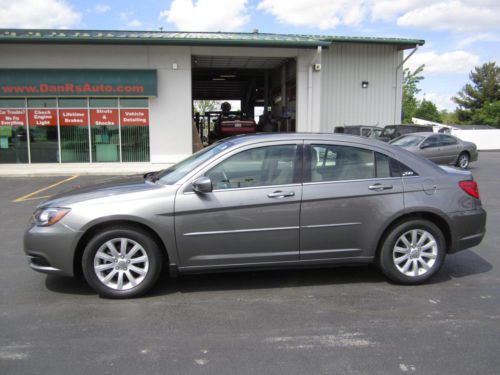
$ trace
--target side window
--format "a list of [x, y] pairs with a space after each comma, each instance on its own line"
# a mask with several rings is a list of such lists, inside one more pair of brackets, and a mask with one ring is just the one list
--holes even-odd
[[397, 177], [401, 177], [418, 176], [418, 174], [410, 168], [402, 163], [392, 158], [377, 152], [375, 153], [376, 167], [376, 174], [377, 178]]
[[327, 145], [313, 145], [310, 146], [310, 162], [311, 182], [334, 181], [342, 180], [369, 179], [375, 177], [375, 170], [373, 152], [369, 150], [347, 146]]
[[279, 145], [275, 146], [260, 147], [243, 151], [226, 159], [205, 174], [212, 180], [214, 190], [265, 186], [291, 184], [294, 183], [297, 145]]
[[438, 142], [437, 136], [430, 136], [423, 142], [422, 146], [426, 148], [437, 147], [439, 143]]
[[439, 135], [439, 136], [441, 144], [444, 146], [456, 145], [457, 144], [457, 140], [453, 137], [448, 135], [441, 135], [443, 134]]

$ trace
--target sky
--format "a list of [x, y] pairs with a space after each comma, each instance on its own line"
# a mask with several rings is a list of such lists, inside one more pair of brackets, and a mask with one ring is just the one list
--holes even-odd
[[474, 67], [490, 61], [500, 62], [500, 0], [169, 0], [0, 0], [0, 28], [114, 29], [125, 30], [208, 31], [233, 31], [250, 32], [256, 29], [263, 33], [306, 34], [353, 36], [393, 37], [423, 39], [427, 42], [404, 65], [414, 69], [421, 64], [426, 64], [420, 96], [432, 101], [441, 109], [453, 110], [455, 106], [451, 99], [468, 81], [468, 74]]

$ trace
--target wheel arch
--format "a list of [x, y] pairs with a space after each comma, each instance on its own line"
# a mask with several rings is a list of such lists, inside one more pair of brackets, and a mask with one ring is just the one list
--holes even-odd
[[149, 233], [160, 248], [164, 256], [164, 263], [168, 268], [171, 259], [164, 242], [156, 231], [148, 225], [132, 219], [112, 219], [110, 220], [94, 223], [88, 227], [79, 239], [75, 248], [75, 253], [73, 259], [73, 274], [78, 277], [83, 276], [82, 265], [82, 261], [83, 253], [87, 244], [95, 234], [107, 229], [115, 227], [125, 227], [133, 229], [139, 229]]
[[406, 212], [392, 219], [385, 227], [378, 239], [375, 254], [375, 259], [378, 260], [382, 245], [389, 232], [398, 224], [409, 219], [425, 219], [435, 224], [442, 231], [446, 244], [446, 252], [450, 252], [453, 246], [451, 226], [449, 222], [444, 218], [442, 214], [427, 210], [418, 210], [414, 211]]

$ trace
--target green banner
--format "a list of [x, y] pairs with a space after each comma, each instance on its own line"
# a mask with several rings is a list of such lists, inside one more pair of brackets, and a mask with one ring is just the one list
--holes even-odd
[[90, 69], [0, 69], [0, 97], [35, 97], [58, 96], [86, 96], [99, 97], [108, 96], [121, 97], [128, 96], [145, 97], [157, 96], [157, 70], [112, 70]]

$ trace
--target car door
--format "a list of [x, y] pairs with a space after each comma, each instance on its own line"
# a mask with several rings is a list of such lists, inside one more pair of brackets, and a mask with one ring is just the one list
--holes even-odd
[[301, 210], [300, 259], [305, 260], [364, 258], [372, 259], [375, 243], [382, 227], [393, 213], [404, 208], [402, 179], [397, 172], [398, 163], [390, 153], [354, 144], [310, 141], [305, 144], [303, 199]]
[[302, 141], [298, 142], [281, 142], [265, 145], [252, 146], [234, 151], [223, 160], [208, 167], [197, 176], [205, 175], [212, 180], [213, 192], [201, 194], [193, 192], [189, 182], [177, 192], [175, 206], [175, 231], [180, 263], [180, 267], [216, 267], [232, 265], [246, 265], [277, 262], [295, 261], [299, 260], [299, 216], [302, 191], [301, 179]]
[[441, 145], [440, 147], [442, 152], [443, 164], [451, 164], [456, 162], [460, 149], [457, 139], [452, 136], [443, 134], [439, 134], [439, 140]]
[[442, 164], [446, 160], [443, 156], [441, 149], [441, 144], [439, 140], [437, 133], [436, 135], [431, 135], [424, 140], [421, 144], [419, 154], [428, 159], [438, 164]]

